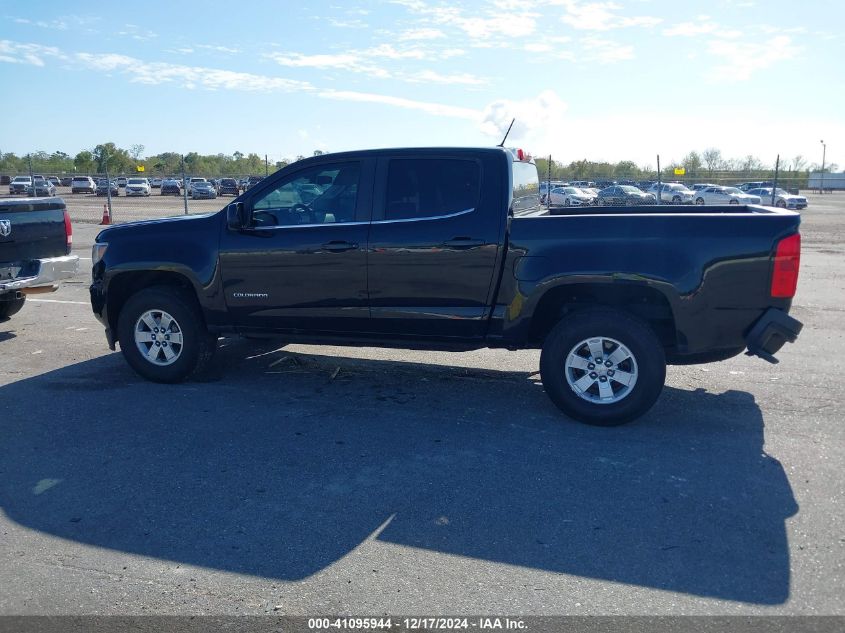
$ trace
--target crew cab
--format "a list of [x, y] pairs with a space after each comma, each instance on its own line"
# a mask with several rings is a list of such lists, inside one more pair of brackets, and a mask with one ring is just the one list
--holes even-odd
[[257, 184], [218, 212], [113, 226], [99, 233], [92, 254], [91, 304], [113, 350], [118, 343], [128, 364], [144, 378], [166, 384], [185, 380], [209, 362], [221, 334], [278, 335], [296, 342], [459, 351], [483, 348], [541, 349], [540, 370], [546, 393], [565, 414], [589, 424], [618, 425], [644, 414], [661, 394], [667, 363], [702, 363], [726, 359], [745, 351], [775, 363], [774, 353], [797, 337], [802, 325], [788, 315], [797, 282], [800, 251], [799, 214], [786, 210], [741, 205], [689, 206], [572, 207], [553, 217], [540, 205], [537, 167], [524, 151], [499, 148], [384, 149], [322, 155], [295, 162]]
[[55, 291], [60, 281], [73, 276], [78, 271], [78, 257], [71, 254], [72, 242], [72, 225], [63, 200], [59, 198], [35, 199], [12, 199], [0, 200], [0, 321], [5, 320], [18, 312], [23, 307], [27, 294], [38, 294]]

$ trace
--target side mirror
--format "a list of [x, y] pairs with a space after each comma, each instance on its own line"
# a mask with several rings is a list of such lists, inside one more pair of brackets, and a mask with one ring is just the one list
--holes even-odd
[[239, 231], [250, 227], [251, 219], [244, 203], [242, 202], [233, 202], [227, 206], [227, 225], [229, 229]]

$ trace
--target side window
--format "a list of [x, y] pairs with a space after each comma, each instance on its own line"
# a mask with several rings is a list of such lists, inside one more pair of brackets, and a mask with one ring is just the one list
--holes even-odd
[[474, 161], [454, 159], [392, 159], [389, 165], [387, 180], [385, 212], [385, 220], [391, 220], [436, 217], [473, 209], [477, 206], [480, 193], [480, 166]]
[[316, 166], [296, 173], [279, 181], [273, 189], [264, 192], [254, 199], [252, 205], [255, 226], [293, 226], [307, 224], [325, 224], [355, 221], [356, 204], [360, 175], [360, 164], [355, 162]]

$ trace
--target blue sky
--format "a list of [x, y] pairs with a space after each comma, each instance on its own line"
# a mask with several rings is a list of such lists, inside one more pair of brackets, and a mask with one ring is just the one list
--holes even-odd
[[5, 0], [0, 7], [0, 79], [2, 83], [0, 151], [64, 151], [71, 154], [109, 140], [125, 147], [143, 143], [148, 154], [166, 151], [211, 153], [256, 152], [275, 160], [315, 151], [397, 146], [497, 144], [512, 116], [518, 119], [508, 143], [562, 161], [631, 159], [642, 165], [682, 158], [687, 151], [717, 146], [727, 158], [755, 154], [770, 165], [778, 152], [788, 160], [801, 153], [810, 163], [821, 162], [821, 138], [828, 144], [827, 160], [845, 168], [845, 2], [821, 0], [595, 1], [568, 0], [464, 2], [435, 0], [267, 2], [168, 2], [149, 0], [131, 7], [113, 2]]

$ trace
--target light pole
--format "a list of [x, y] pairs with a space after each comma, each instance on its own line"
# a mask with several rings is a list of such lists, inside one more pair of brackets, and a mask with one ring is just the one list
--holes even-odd
[[822, 139], [820, 142], [823, 146], [823, 157], [821, 169], [820, 188], [820, 193], [823, 194], [824, 192], [823, 186], [824, 180], [825, 161], [826, 153], [826, 145]]

